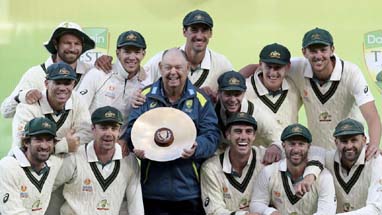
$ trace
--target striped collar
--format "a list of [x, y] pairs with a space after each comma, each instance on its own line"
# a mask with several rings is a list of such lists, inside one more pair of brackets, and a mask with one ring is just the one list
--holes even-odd
[[[47, 90], [44, 90], [46, 91], [42, 93], [42, 97], [39, 101], [40, 106], [43, 114], [54, 114], [54, 111], [50, 105], [47, 98]], [[65, 104], [65, 110], [71, 110], [73, 106], [73, 102], [72, 98], [73, 98], [74, 91], [73, 89], [72, 94], [68, 100]]]
[[[94, 147], [94, 141], [92, 141], [85, 146], [86, 148], [87, 161], [90, 163], [91, 162], [99, 162], [99, 160], [96, 154]], [[115, 150], [114, 154], [112, 158], [113, 161], [117, 160], [121, 160], [122, 158], [122, 151], [120, 145], [117, 143], [115, 143]]]
[[[12, 148], [10, 155], [14, 155], [15, 158], [18, 162], [20, 166], [21, 167], [25, 167], [32, 168], [30, 163], [25, 154], [20, 148], [16, 147]], [[53, 165], [53, 161], [52, 163], [49, 159], [45, 162], [45, 166], [47, 166], [49, 167]]]
[[[254, 78], [257, 90], [260, 96], [266, 95], [270, 93], [270, 92], [264, 85], [260, 79], [260, 75], [264, 73], [259, 69], [255, 72], [254, 77]], [[290, 89], [289, 88], [289, 86], [285, 78], [284, 79], [282, 83], [281, 89], [282, 91]]]
[[[366, 162], [366, 146], [364, 146], [357, 160], [352, 167], [352, 169], [358, 167], [360, 165], [364, 165]], [[340, 164], [341, 164], [340, 153], [337, 149], [334, 156], [334, 161]]]
[[[233, 174], [232, 164], [231, 164], [229, 156], [230, 147], [227, 147], [227, 148], [224, 153], [223, 168], [223, 172], [230, 174]], [[249, 158], [247, 162], [247, 163], [246, 167], [250, 166], [251, 162], [252, 162], [253, 156], [252, 150], [251, 150]]]
[[[203, 69], [210, 70], [211, 66], [211, 54], [209, 49], [207, 48], [206, 47], [205, 55], [200, 65], [200, 69]], [[178, 49], [180, 49], [184, 51], [185, 51], [185, 44]]]
[[[329, 80], [332, 81], [338, 81], [341, 79], [342, 71], [342, 65], [339, 57], [335, 54], [334, 53], [335, 62], [335, 66], [333, 71]], [[312, 68], [308, 60], [306, 58], [305, 60], [305, 64], [306, 64], [304, 72], [304, 77], [309, 78], [313, 78], [313, 73]]]

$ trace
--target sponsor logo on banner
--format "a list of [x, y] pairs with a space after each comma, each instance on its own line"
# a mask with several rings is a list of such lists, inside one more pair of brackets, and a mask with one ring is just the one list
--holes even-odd
[[107, 28], [95, 27], [86, 27], [88, 28], [83, 28], [84, 32], [88, 35], [95, 41], [96, 45], [95, 49], [88, 50], [88, 51], [81, 55], [80, 60], [86, 63], [92, 64], [93, 65], [96, 59], [101, 56], [103, 55], [107, 55], [109, 50], [110, 40], [110, 34]]
[[380, 92], [382, 92], [382, 30], [375, 30], [377, 31], [372, 31], [364, 34], [364, 44], [363, 46], [365, 62], [368, 70], [368, 74], [371, 76], [371, 80], [377, 85]]

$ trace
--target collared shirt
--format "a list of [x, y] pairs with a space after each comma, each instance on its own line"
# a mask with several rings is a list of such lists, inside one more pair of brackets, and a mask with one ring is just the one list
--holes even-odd
[[[275, 211], [278, 211], [282, 214], [323, 214], [321, 215], [335, 214], [336, 205], [335, 198], [335, 193], [333, 181], [331, 174], [327, 170], [323, 170], [312, 186], [310, 192], [306, 193], [302, 198], [296, 197], [291, 180], [286, 174], [287, 168], [286, 158], [280, 161], [267, 166], [262, 170], [254, 183], [254, 188], [252, 189], [257, 191], [253, 192], [250, 206], [251, 212], [255, 212], [268, 215]], [[269, 207], [270, 204], [274, 207]]]
[[105, 164], [104, 164], [100, 161], [99, 160], [96, 154], [94, 147], [94, 141], [93, 141], [86, 145], [87, 162], [90, 163], [96, 163], [98, 169], [101, 173], [104, 178], [107, 178], [112, 172], [113, 171], [115, 162], [112, 161], [121, 160], [122, 158], [122, 151], [120, 145], [118, 144], [115, 145], [115, 150], [113, 156], [110, 161], [109, 161]]
[[117, 108], [123, 114], [124, 124], [122, 128], [122, 134], [126, 127], [127, 120], [131, 110], [131, 98], [133, 93], [147, 85], [148, 78], [145, 76], [147, 75], [143, 68], [140, 69], [136, 75], [129, 79], [128, 78], [128, 74], [123, 67], [120, 61], [117, 58], [116, 63], [113, 64], [111, 72], [107, 74], [102, 71], [95, 68], [90, 70], [83, 79], [78, 89], [79, 95], [85, 102], [91, 114], [93, 112], [98, 108], [103, 107], [108, 105]]
[[326, 165], [332, 174], [334, 179], [334, 184], [336, 189], [337, 207], [337, 213], [352, 215], [370, 214], [379, 214], [382, 210], [382, 171], [375, 171], [382, 166], [382, 157], [379, 155], [366, 162], [366, 147], [363, 148], [357, 160], [349, 171], [342, 167], [341, 162], [341, 155], [337, 150], [333, 150], [326, 152]]
[[202, 199], [204, 203], [204, 208], [207, 214], [226, 215], [233, 214], [238, 215], [242, 215], [247, 213], [249, 209], [249, 205], [251, 194], [253, 190], [253, 184], [258, 174], [263, 167], [261, 161], [265, 152], [265, 148], [258, 147], [254, 147], [248, 160], [247, 165], [243, 168], [241, 176], [237, 176], [232, 169], [232, 167], [229, 156], [230, 147], [228, 147], [223, 154], [217, 155], [209, 159], [202, 165], [201, 172], [201, 183]]
[[92, 139], [90, 113], [86, 107], [79, 98], [77, 94], [74, 91], [65, 105], [65, 112], [57, 116], [55, 114], [53, 108], [49, 104], [47, 97], [47, 93], [46, 91], [42, 93], [42, 98], [37, 103], [29, 105], [20, 103], [16, 109], [16, 113], [13, 119], [12, 126], [13, 143], [12, 144], [13, 147], [20, 147], [24, 128], [27, 122], [36, 117], [47, 117], [57, 123], [57, 138], [59, 141], [55, 146], [55, 153], [68, 152], [68, 145], [65, 136], [71, 129], [75, 129], [75, 136], [80, 138], [80, 143], [84, 144]]
[[261, 70], [257, 70], [254, 75], [246, 80], [247, 89], [245, 97], [254, 104], [253, 116], [257, 121], [259, 130], [256, 133], [255, 145], [259, 146], [260, 145], [267, 147], [272, 144], [277, 144], [281, 148], [280, 136], [284, 128], [291, 124], [298, 122], [298, 113], [302, 103], [297, 87], [294, 84], [287, 76], [283, 81], [281, 86], [282, 92], [279, 94], [274, 96], [269, 94], [269, 90], [263, 84], [259, 76], [263, 73]]
[[32, 168], [30, 163], [23, 151], [19, 148], [13, 148], [9, 156], [4, 157], [0, 162], [0, 196], [4, 197], [0, 203], [0, 214], [20, 214], [24, 215], [31, 214], [44, 214], [47, 208], [49, 203], [54, 181], [62, 163], [62, 159], [52, 155], [46, 162], [47, 171], [41, 174], [36, 173]]
[[127, 209], [129, 214], [144, 215], [142, 195], [140, 183], [140, 173], [138, 163], [135, 156], [131, 153], [128, 157], [123, 158], [121, 148], [118, 143], [114, 144], [115, 150], [111, 162], [105, 165], [100, 163], [94, 148], [94, 143], [92, 140], [90, 143], [80, 146], [78, 151], [65, 158], [64, 162], [55, 183], [55, 188], [64, 185], [63, 194], [66, 201], [60, 210], [61, 214], [83, 214], [85, 210], [87, 214], [102, 214], [106, 212], [109, 214], [118, 214], [120, 209], [123, 198], [126, 196], [127, 202]]
[[[29, 90], [33, 89], [37, 89], [42, 92], [46, 89], [44, 82], [46, 77], [46, 73], [40, 64], [32, 67], [25, 72], [17, 85], [10, 95], [2, 102], [1, 107], [1, 111], [2, 115], [6, 118], [10, 118], [14, 116], [18, 103], [14, 99], [18, 94], [20, 102], [26, 104], [26, 95]], [[89, 69], [93, 67], [93, 65], [87, 64], [83, 62], [78, 60], [76, 68], [76, 73], [81, 75], [80, 83], [82, 80], [82, 75], [86, 73]], [[50, 56], [43, 64], [45, 69], [52, 65], [54, 60]], [[78, 83], [77, 85], [75, 89], [77, 89]]]
[[352, 118], [362, 122], [364, 121], [363, 117], [360, 112], [359, 106], [375, 100], [373, 97], [366, 81], [361, 71], [358, 66], [350, 62], [341, 60], [337, 55], [334, 55], [335, 61], [334, 69], [328, 81], [321, 86], [312, 80], [313, 76], [312, 67], [307, 59], [303, 58], [294, 58], [291, 62], [291, 68], [288, 75], [293, 81], [298, 89], [300, 95], [304, 104], [308, 125], [312, 134], [313, 140], [312, 144], [318, 146], [328, 149], [335, 149], [334, 140], [332, 133], [339, 121], [345, 118]]

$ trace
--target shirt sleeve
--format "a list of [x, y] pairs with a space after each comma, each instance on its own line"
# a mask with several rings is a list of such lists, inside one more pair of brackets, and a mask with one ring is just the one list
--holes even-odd
[[232, 213], [233, 211], [228, 210], [225, 202], [223, 196], [221, 184], [220, 180], [215, 170], [210, 162], [212, 160], [207, 160], [201, 168], [201, 174], [200, 176], [202, 200], [204, 209], [207, 214], [211, 214], [227, 215]]
[[151, 84], [159, 79], [160, 77], [159, 62], [160, 62], [162, 57], [163, 51], [162, 51], [153, 56], [144, 66], [144, 70], [146, 71], [147, 77], [145, 83], [147, 83], [147, 85]]
[[92, 68], [88, 73], [86, 73], [77, 90], [79, 96], [88, 109], [89, 109], [96, 94], [98, 84], [101, 84], [97, 74], [97, 72], [99, 72], [96, 68]]
[[[382, 184], [379, 182], [382, 181], [382, 172], [380, 171], [372, 171], [371, 176], [371, 183], [368, 189], [368, 195], [366, 203], [366, 206], [357, 210], [345, 213], [339, 213], [342, 215], [351, 215], [380, 214], [382, 213]], [[376, 169], [381, 167], [382, 165], [382, 158], [379, 154], [377, 157], [372, 159], [370, 162], [372, 162], [373, 170], [377, 170]]]
[[140, 168], [137, 161], [136, 157], [131, 154], [127, 157], [129, 164], [131, 168], [131, 173], [126, 190], [126, 195], [128, 211], [129, 214], [139, 215], [143, 215], [144, 211], [142, 195], [140, 180]]
[[336, 210], [335, 190], [334, 185], [333, 179], [331, 175], [328, 170], [324, 169], [320, 175], [319, 182], [319, 196], [318, 201], [317, 212], [313, 215], [322, 215], [335, 214]]
[[34, 108], [34, 106], [23, 104], [19, 104], [16, 109], [16, 113], [13, 119], [12, 124], [12, 139], [13, 137], [12, 147], [20, 147], [21, 145], [21, 139], [23, 135], [25, 125], [28, 122], [32, 119], [36, 117], [35, 116], [31, 108]]
[[26, 71], [15, 88], [9, 96], [5, 99], [1, 105], [1, 113], [4, 117], [5, 118], [11, 118], [15, 115], [16, 109], [17, 104], [18, 104], [14, 98], [19, 94], [20, 94], [20, 99], [19, 97], [20, 102], [24, 102], [25, 104], [25, 96], [28, 91], [32, 89], [36, 89], [42, 92], [45, 88], [43, 81], [41, 72], [44, 74], [46, 73], [39, 71], [41, 68], [41, 66], [36, 66], [38, 67], [33, 67]]
[[326, 150], [320, 147], [315, 146], [311, 146], [309, 150], [308, 157], [308, 164], [304, 172], [304, 177], [310, 174], [313, 174], [316, 178], [317, 179], [322, 170], [323, 170], [325, 162], [325, 156]]
[[76, 163], [76, 159], [74, 154], [67, 154], [65, 158], [64, 158], [60, 169], [55, 180], [53, 187], [53, 191], [55, 190], [59, 187], [66, 183], [69, 183], [77, 177], [77, 170]]
[[273, 212], [277, 211], [275, 208], [269, 207], [270, 202], [271, 198], [271, 194], [269, 191], [271, 190], [270, 185], [271, 174], [275, 168], [279, 166], [275, 164], [271, 165], [266, 167], [262, 169], [255, 181], [254, 184], [251, 200], [250, 207], [250, 211], [266, 215], [269, 215]]
[[0, 197], [2, 198], [0, 202], [0, 214], [15, 215], [29, 215], [28, 211], [24, 206], [22, 201], [20, 197], [20, 193], [17, 191], [21, 188], [17, 185], [18, 178], [19, 177], [11, 173], [14, 173], [18, 171], [14, 171], [8, 166], [3, 165], [4, 163], [0, 166], [0, 172], [3, 174], [0, 174]]
[[93, 135], [91, 129], [92, 126], [91, 121], [91, 117], [88, 108], [86, 108], [82, 101], [77, 96], [78, 102], [78, 103], [75, 110], [76, 110], [76, 114], [74, 114], [75, 118], [73, 119], [74, 123], [73, 129], [74, 128], [76, 132], [75, 135], [80, 138], [80, 144], [84, 144], [89, 143], [92, 139], [93, 141]]
[[347, 65], [345, 62], [345, 68], [343, 69], [348, 69], [352, 71], [351, 76], [349, 78], [351, 90], [354, 97], [357, 105], [360, 106], [371, 101], [374, 101], [374, 98], [368, 85], [359, 67], [353, 64]]

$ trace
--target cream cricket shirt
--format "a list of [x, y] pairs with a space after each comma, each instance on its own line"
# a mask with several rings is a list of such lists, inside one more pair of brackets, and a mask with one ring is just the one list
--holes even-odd
[[247, 85], [246, 98], [254, 104], [254, 111], [253, 116], [257, 121], [259, 130], [256, 135], [255, 145], [262, 145], [266, 147], [277, 141], [280, 148], [280, 137], [282, 132], [285, 127], [298, 121], [298, 112], [302, 104], [299, 93], [293, 82], [287, 78], [283, 80], [282, 87], [280, 93], [274, 96], [270, 94], [269, 90], [264, 85], [261, 81], [259, 76], [263, 74], [261, 70], [257, 70], [254, 75], [247, 79], [246, 84]]
[[334, 70], [329, 80], [321, 86], [313, 80], [313, 72], [309, 61], [303, 58], [292, 59], [292, 65], [290, 75], [298, 88], [302, 97], [307, 117], [308, 126], [312, 134], [313, 144], [328, 149], [335, 149], [334, 140], [332, 135], [336, 125], [342, 120], [349, 117], [362, 122], [363, 118], [359, 110], [359, 106], [374, 100], [366, 81], [361, 71], [356, 65], [346, 61], [342, 61], [337, 55], [334, 55], [335, 59], [335, 65]]
[[[203, 59], [201, 63], [199, 68], [194, 71], [190, 71], [188, 77], [191, 82], [195, 86], [199, 88], [207, 86], [211, 87], [213, 90], [217, 91], [218, 87], [217, 79], [222, 73], [233, 70], [232, 65], [230, 61], [226, 57], [207, 48]], [[162, 59], [163, 51], [154, 56], [145, 64], [144, 69], [148, 72], [148, 77], [152, 83], [159, 79], [160, 77], [159, 63]], [[185, 45], [179, 48], [184, 51], [185, 49]]]
[[358, 159], [350, 170], [349, 172], [344, 169], [340, 163], [340, 155], [338, 151], [333, 150], [326, 153], [326, 166], [333, 175], [336, 192], [337, 202], [337, 213], [343, 213], [349, 215], [359, 215], [364, 214], [368, 215], [377, 214], [382, 214], [382, 171], [380, 171], [382, 164], [382, 158], [379, 154], [377, 157], [373, 157], [370, 161], [365, 161], [365, 155], [366, 147], [364, 147]]
[[110, 215], [119, 213], [123, 198], [126, 196], [127, 200], [128, 213], [132, 215], [144, 215], [143, 204], [140, 181], [140, 172], [137, 160], [133, 154], [122, 159], [122, 153], [119, 144], [115, 144], [115, 152], [111, 161], [104, 165], [100, 163], [94, 149], [94, 143], [93, 141], [88, 144], [81, 146], [77, 152], [72, 154], [64, 160], [63, 164], [55, 183], [55, 189], [64, 183], [63, 194], [65, 198], [66, 202], [61, 208], [61, 214], [72, 214], [91, 215], [106, 214]]
[[54, 181], [60, 168], [62, 161], [61, 157], [51, 156], [46, 162], [46, 167], [38, 174], [32, 169], [30, 163], [23, 152], [18, 148], [14, 148], [11, 152], [9, 156], [4, 157], [0, 162], [0, 195], [1, 199], [0, 204], [0, 214], [6, 215], [11, 214], [25, 215], [30, 214], [44, 214], [48, 206], [53, 186]]
[[84, 144], [90, 141], [93, 137], [91, 130], [91, 121], [89, 112], [87, 108], [74, 91], [65, 105], [64, 111], [56, 115], [50, 105], [47, 99], [46, 91], [45, 91], [42, 98], [37, 103], [30, 105], [21, 103], [17, 106], [15, 115], [12, 124], [12, 130], [13, 140], [12, 147], [21, 147], [21, 139], [25, 125], [30, 120], [37, 117], [46, 117], [57, 123], [57, 138], [59, 141], [55, 147], [55, 153], [68, 152], [68, 145], [65, 136], [71, 129], [75, 129], [75, 136], [80, 138], [80, 143]]
[[[19, 99], [21, 103], [26, 103], [25, 98], [27, 92], [32, 89], [37, 89], [41, 91], [41, 92], [45, 90], [45, 86], [44, 82], [46, 78], [46, 73], [43, 68], [44, 67], [45, 69], [54, 63], [53, 62], [52, 57], [49, 57], [43, 65], [38, 65], [31, 68], [25, 73], [23, 75], [19, 82], [11, 94], [2, 102], [1, 107], [1, 111], [2, 115], [6, 118], [10, 118], [14, 116], [16, 108], [18, 104], [14, 99], [19, 93]], [[77, 76], [81, 76], [79, 82], [83, 79], [82, 75], [86, 73], [89, 69], [94, 66], [85, 63], [81, 61], [77, 61], [77, 65], [76, 70]]]
[[256, 212], [266, 215], [270, 215], [272, 212], [277, 211], [284, 215], [295, 214], [302, 214], [306, 215], [311, 214], [330, 215], [335, 214], [336, 209], [335, 194], [333, 179], [328, 170], [324, 169], [314, 183], [311, 188], [310, 192], [308, 192], [301, 198], [297, 197], [295, 194], [292, 182], [290, 178], [287, 174], [287, 166], [285, 159], [268, 166], [264, 167], [255, 181], [250, 206], [251, 212]]
[[205, 162], [201, 168], [201, 186], [203, 206], [207, 215], [217, 214], [215, 215], [234, 214], [239, 215], [244, 214], [249, 210], [249, 206], [254, 180], [263, 167], [261, 163], [262, 158], [265, 151], [264, 148], [260, 148], [253, 146], [252, 151], [247, 164], [244, 168], [241, 177], [234, 172], [232, 168], [229, 156], [229, 147], [220, 155], [216, 155]]
[[[146, 74], [143, 68], [132, 78], [128, 80], [128, 73], [124, 69], [118, 59], [113, 66], [111, 72], [107, 74], [102, 71], [95, 68], [92, 69], [86, 74], [77, 90], [81, 99], [86, 103], [91, 113], [98, 108], [106, 106], [112, 106], [118, 109], [124, 115], [124, 122], [126, 122], [131, 109], [131, 104], [130, 100], [133, 93], [147, 85], [146, 80]], [[125, 124], [122, 131], [122, 134], [125, 129]]]

